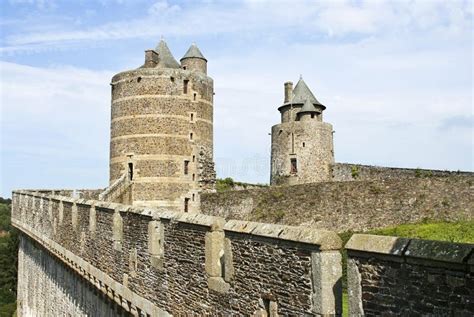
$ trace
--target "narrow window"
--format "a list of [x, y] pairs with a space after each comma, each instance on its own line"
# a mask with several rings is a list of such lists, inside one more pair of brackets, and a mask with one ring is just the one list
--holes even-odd
[[190, 115], [190, 120], [192, 123], [194, 119], [194, 115], [192, 112]]
[[174, 83], [175, 79], [174, 77], [170, 77], [171, 82]]
[[292, 158], [290, 161], [291, 165], [291, 173], [297, 173], [297, 160], [296, 158]]
[[196, 95], [198, 94], [194, 93], [193, 95], [193, 99], [195, 102], [196, 99]]
[[189, 80], [184, 80], [183, 85], [183, 93], [186, 94], [188, 93], [188, 84]]
[[188, 212], [189, 206], [189, 198], [185, 198], [184, 201], [184, 212]]
[[316, 116], [313, 114], [311, 114], [311, 118], [314, 118]]
[[302, 145], [302, 147], [305, 147], [305, 142], [303, 142]]
[[141, 81], [142, 77], [138, 77], [137, 80], [138, 83]]
[[193, 133], [190, 133], [190, 140], [193, 140]]
[[195, 162], [195, 155], [193, 155], [192, 158], [192, 162]]
[[291, 133], [291, 153], [295, 153], [294, 150], [294, 133]]
[[195, 194], [193, 192], [192, 197], [192, 201], [195, 201]]
[[192, 174], [192, 179], [194, 182], [195, 178], [195, 174]]
[[128, 172], [129, 180], [133, 180], [133, 163], [131, 162], [129, 163], [128, 164]]
[[186, 160], [184, 162], [184, 175], [187, 175], [189, 171], [189, 162], [190, 161]]

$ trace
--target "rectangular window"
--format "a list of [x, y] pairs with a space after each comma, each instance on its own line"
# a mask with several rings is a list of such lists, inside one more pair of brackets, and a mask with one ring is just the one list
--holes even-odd
[[188, 93], [188, 86], [189, 80], [184, 80], [183, 83], [183, 93], [186, 94]]
[[189, 171], [189, 162], [190, 161], [186, 160], [184, 162], [184, 175], [187, 175]]
[[192, 174], [192, 180], [195, 181], [195, 174]]
[[193, 155], [192, 158], [192, 162], [195, 162], [195, 155]]
[[297, 160], [296, 158], [292, 158], [290, 161], [291, 165], [291, 173], [297, 173]]
[[194, 115], [192, 112], [190, 115], [190, 121], [193, 122], [194, 120]]
[[193, 133], [190, 133], [190, 140], [193, 140]]
[[196, 101], [196, 95], [198, 94], [194, 93], [193, 96], [193, 100]]
[[189, 198], [185, 198], [184, 201], [184, 212], [188, 212], [189, 208]]

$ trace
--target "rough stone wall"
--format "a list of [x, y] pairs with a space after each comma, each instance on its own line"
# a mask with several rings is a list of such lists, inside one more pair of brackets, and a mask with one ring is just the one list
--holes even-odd
[[404, 180], [341, 182], [316, 183], [217, 193], [208, 193], [201, 195], [201, 207], [203, 213], [226, 218], [294, 225], [309, 225], [319, 228], [341, 232], [351, 230], [361, 231], [405, 223], [412, 223], [430, 219], [450, 220], [473, 219], [474, 201], [474, 176], [450, 176], [444, 177], [414, 178], [410, 181]]
[[474, 173], [470, 172], [456, 171], [450, 171], [434, 170], [414, 168], [401, 168], [383, 167], [344, 163], [336, 163], [331, 166], [332, 174], [332, 181], [361, 181], [401, 179], [420, 178], [440, 177], [459, 176], [466, 176], [473, 177]]
[[349, 310], [350, 315], [378, 316], [382, 315], [389, 316], [411, 315], [418, 316], [471, 316], [474, 311], [474, 244], [461, 244], [433, 241], [364, 235], [354, 235], [346, 246], [348, 253], [348, 278]]
[[203, 59], [199, 58], [183, 58], [185, 59], [181, 59], [181, 64], [182, 68], [191, 71], [195, 71], [207, 74], [207, 63], [208, 62]]
[[[199, 202], [196, 197], [201, 189], [199, 180], [208, 175], [200, 175], [201, 170], [198, 165], [198, 160], [205, 161], [210, 167], [213, 163], [213, 80], [201, 72], [178, 69], [142, 68], [120, 73], [112, 77], [112, 108], [110, 158], [110, 185], [126, 172], [129, 164], [133, 164], [133, 183], [131, 196], [135, 205], [156, 206], [184, 212], [186, 199], [189, 212], [199, 211]], [[202, 149], [207, 153], [205, 157], [199, 157]], [[190, 162], [185, 173], [185, 161]]]
[[334, 314], [341, 312], [341, 291], [340, 284], [341, 270], [339, 249], [342, 245], [339, 237], [333, 232], [294, 227], [235, 221], [225, 223], [224, 219], [200, 214], [161, 212], [154, 208], [142, 208], [98, 201], [76, 200], [67, 197], [51, 196], [28, 192], [13, 192], [12, 223], [25, 234], [36, 240], [64, 263], [75, 268], [94, 285], [101, 285], [97, 291], [103, 291], [130, 312], [141, 310], [147, 313], [156, 311], [162, 314], [185, 315], [191, 313], [198, 315], [217, 315], [221, 314], [246, 315], [268, 311], [269, 307], [281, 314], [308, 315]]
[[[328, 123], [319, 122], [315, 117], [314, 120], [289, 122], [278, 124], [272, 127], [271, 169], [271, 185], [288, 185], [326, 181], [331, 180], [331, 175], [330, 164], [334, 164], [333, 137], [332, 135], [333, 127]], [[291, 159], [296, 159], [297, 163], [297, 172], [292, 172]]]
[[17, 299], [18, 305], [17, 316], [115, 316], [120, 315], [125, 316], [129, 315], [121, 306], [95, 290], [90, 284], [59, 260], [50, 254], [40, 245], [26, 235], [20, 235], [18, 266], [18, 295]]

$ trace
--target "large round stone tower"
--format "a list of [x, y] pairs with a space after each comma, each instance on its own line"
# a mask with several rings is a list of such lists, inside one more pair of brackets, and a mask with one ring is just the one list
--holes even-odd
[[145, 64], [136, 69], [119, 73], [112, 78], [111, 134], [110, 153], [110, 192], [117, 192], [116, 198], [109, 200], [138, 205], [161, 207], [167, 210], [190, 212], [199, 210], [199, 192], [214, 189], [215, 175], [213, 160], [213, 80], [207, 76], [207, 61], [194, 43], [178, 64], [165, 43], [162, 39], [156, 49], [145, 51]]
[[333, 139], [333, 130], [332, 125], [323, 121], [323, 111], [327, 108], [319, 102], [301, 77], [294, 89], [292, 82], [284, 83], [285, 96], [283, 105], [278, 108], [281, 114], [281, 123], [272, 127], [271, 168], [271, 185], [290, 185], [331, 180], [331, 170], [330, 165], [334, 162]]

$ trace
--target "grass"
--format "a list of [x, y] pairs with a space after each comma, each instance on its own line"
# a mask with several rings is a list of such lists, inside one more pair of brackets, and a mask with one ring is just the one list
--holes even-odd
[[[462, 243], [474, 243], [474, 220], [469, 221], [447, 222], [427, 222], [412, 224], [406, 224], [384, 228], [372, 230], [364, 233], [371, 234], [412, 238], [443, 241]], [[347, 285], [346, 281], [347, 277], [346, 267], [347, 263], [347, 255], [345, 250], [342, 251], [343, 259], [343, 316], [348, 316], [348, 304]], [[346, 232], [338, 234], [345, 245], [352, 235], [358, 232]]]
[[379, 229], [373, 230], [368, 233], [372, 234], [396, 236], [400, 237], [415, 238], [421, 239], [445, 241], [463, 243], [474, 243], [474, 220], [470, 221], [448, 222], [436, 222], [416, 224], [407, 224]]

